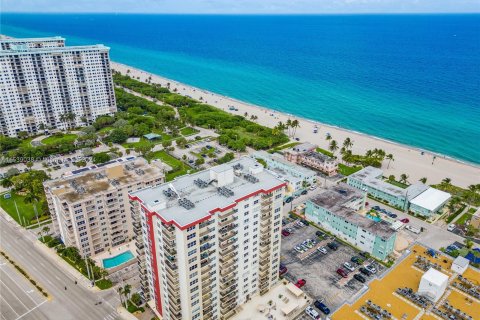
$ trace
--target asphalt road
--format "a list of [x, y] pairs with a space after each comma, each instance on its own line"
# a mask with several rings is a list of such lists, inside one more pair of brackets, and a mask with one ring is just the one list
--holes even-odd
[[[79, 284], [75, 285], [73, 276], [67, 274], [58, 266], [34, 246], [34, 237], [28, 231], [24, 230], [13, 224], [6, 221], [5, 217], [0, 216], [0, 247], [6, 254], [26, 271], [44, 290], [48, 292], [51, 298], [43, 304], [37, 300], [31, 301], [25, 296], [31, 289], [24, 287], [25, 283], [19, 283], [11, 280], [20, 275], [15, 269], [16, 274], [8, 271], [11, 278], [0, 272], [2, 304], [2, 320], [20, 319], [49, 320], [71, 320], [75, 319], [90, 320], [108, 320], [121, 319], [116, 310], [119, 301], [116, 293], [112, 290], [96, 292], [91, 291]], [[3, 312], [3, 305], [8, 305], [5, 301], [15, 303], [8, 314]]]

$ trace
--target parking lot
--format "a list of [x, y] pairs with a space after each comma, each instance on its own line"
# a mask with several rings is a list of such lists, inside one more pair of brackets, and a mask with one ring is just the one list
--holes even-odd
[[45, 303], [47, 299], [11, 265], [5, 258], [1, 257], [0, 260], [0, 312], [2, 320], [10, 320], [22, 318]]
[[[295, 284], [298, 279], [306, 279], [306, 284], [301, 288], [314, 300], [321, 300], [332, 312], [357, 293], [372, 279], [380, 274], [384, 271], [384, 267], [374, 263], [377, 270], [375, 275], [368, 276], [362, 275], [368, 281], [364, 284], [353, 278], [353, 274], [358, 273], [358, 266], [350, 260], [354, 256], [359, 256], [359, 252], [353, 248], [335, 240], [338, 247], [336, 251], [325, 246], [335, 239], [327, 235], [323, 238], [316, 235], [319, 230], [312, 226], [305, 226], [301, 227], [296, 224], [289, 222], [283, 229], [290, 228], [293, 232], [289, 236], [282, 236], [281, 263], [289, 270], [282, 276]], [[341, 268], [347, 270], [343, 265], [347, 261], [357, 269], [353, 272], [349, 272], [348, 277], [344, 278], [337, 274], [337, 269]], [[294, 249], [307, 239], [315, 240], [315, 244], [310, 243], [311, 248], [301, 254]], [[328, 253], [324, 254], [316, 250], [319, 247], [325, 247]], [[373, 262], [367, 259], [364, 263], [364, 266]], [[309, 319], [308, 315], [303, 314], [300, 318]], [[318, 312], [324, 317], [324, 313]]]

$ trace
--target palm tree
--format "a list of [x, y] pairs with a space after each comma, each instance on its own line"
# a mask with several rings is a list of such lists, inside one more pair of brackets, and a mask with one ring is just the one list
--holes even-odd
[[123, 304], [125, 302], [125, 306], [126, 310], [128, 308], [126, 299], [124, 302], [123, 296], [124, 294], [124, 290], [121, 286], [120, 288], [119, 286], [118, 291], [120, 298], [121, 304]]
[[427, 180], [427, 178], [425, 177], [422, 178], [418, 180], [424, 184], [426, 184]]
[[248, 116], [248, 112], [245, 112], [244, 115], [245, 118], [249, 117]]
[[387, 169], [388, 169], [391, 162], [391, 161], [395, 161], [394, 158], [393, 154], [389, 154], [384, 157], [388, 160], [389, 160], [387, 167]]
[[442, 184], [445, 186], [447, 186], [451, 185], [451, 179], [449, 178], [444, 178], [441, 183]]
[[301, 127], [300, 126], [299, 121], [295, 119], [295, 120], [292, 121], [291, 126], [293, 130], [293, 137], [295, 136], [297, 128]]
[[472, 248], [474, 244], [472, 240], [468, 239], [465, 239], [464, 242], [465, 246], [469, 249], [471, 249]]
[[7, 188], [7, 189], [13, 186], [13, 184], [12, 180], [8, 177], [9, 178], [4, 178], [0, 183], [2, 187]]
[[329, 134], [327, 134], [325, 139], [328, 141], [332, 139], [331, 135]]
[[335, 153], [339, 148], [337, 142], [334, 140], [333, 140], [330, 142], [329, 149], [332, 153]]
[[344, 140], [343, 145], [343, 147], [346, 149], [352, 149], [350, 148], [354, 145], [353, 144], [352, 140], [348, 137]]
[[292, 121], [293, 120], [289, 119], [286, 121], [286, 125], [285, 123], [286, 127], [288, 136], [290, 137], [290, 129], [292, 126]]
[[131, 285], [130, 284], [126, 284], [124, 287], [124, 294], [127, 300], [127, 302], [130, 298], [131, 289]]
[[406, 184], [407, 183], [408, 175], [406, 174], [401, 174], [400, 177], [400, 182], [402, 182]]

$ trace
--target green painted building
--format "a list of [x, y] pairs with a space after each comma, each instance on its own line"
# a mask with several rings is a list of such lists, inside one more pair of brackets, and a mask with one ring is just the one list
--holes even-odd
[[358, 213], [358, 211], [365, 208], [366, 193], [360, 191], [343, 183], [340, 183], [307, 200], [306, 205], [305, 213], [307, 220], [311, 221], [340, 238], [379, 259], [385, 260], [394, 249], [396, 237], [396, 232], [390, 228], [390, 224], [384, 221], [371, 219]]

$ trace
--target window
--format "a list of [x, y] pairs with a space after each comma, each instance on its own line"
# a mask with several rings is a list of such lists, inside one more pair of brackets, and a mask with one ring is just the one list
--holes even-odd
[[187, 236], [187, 240], [189, 240], [195, 237], [195, 235], [197, 234], [193, 233]]

